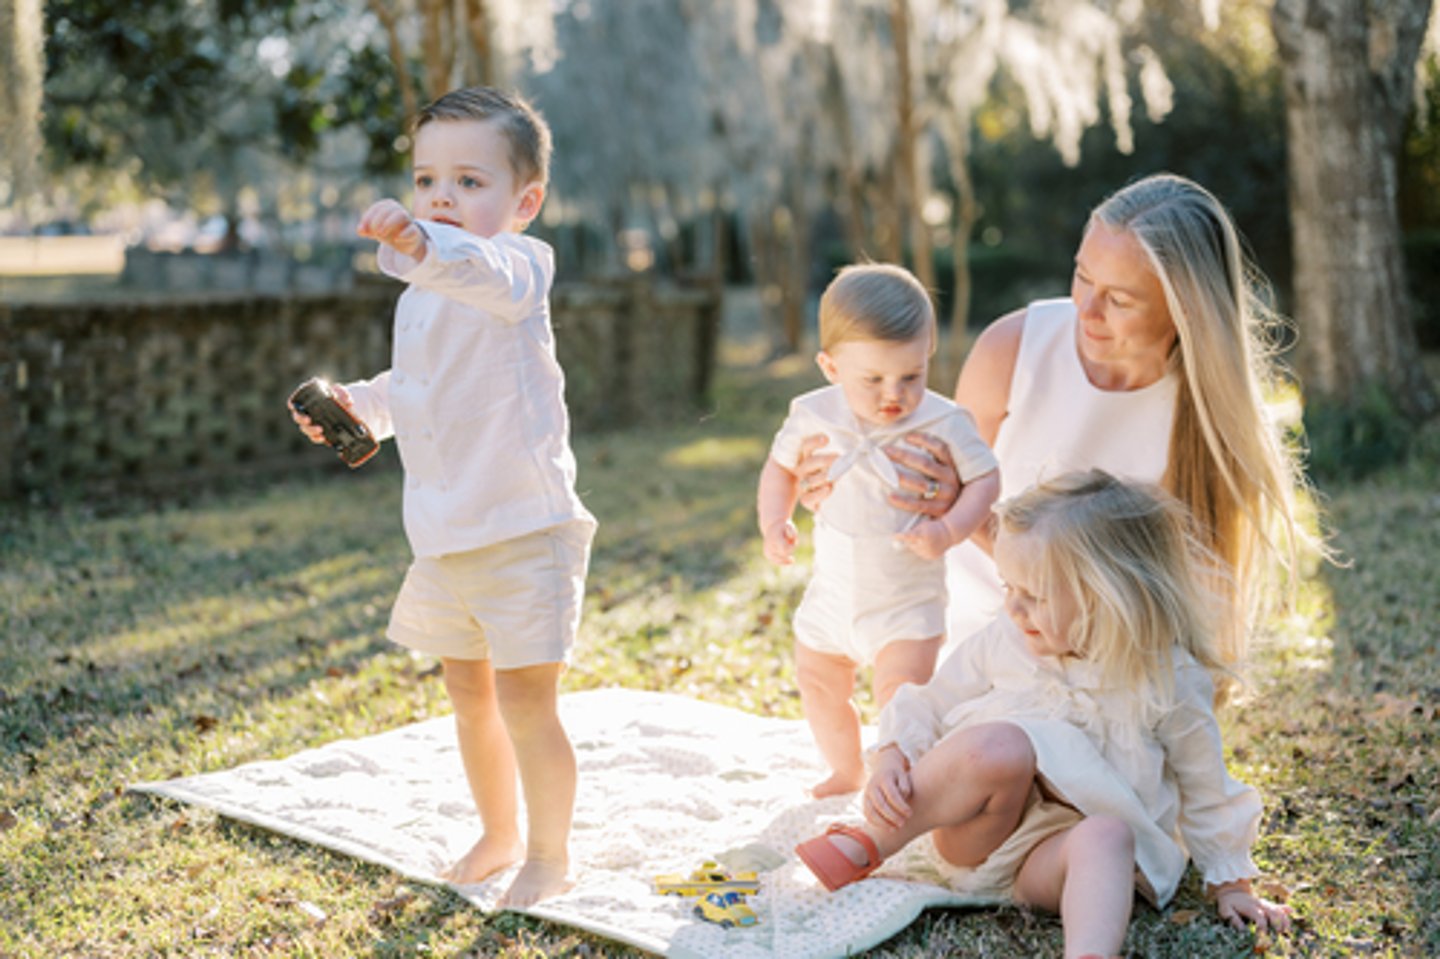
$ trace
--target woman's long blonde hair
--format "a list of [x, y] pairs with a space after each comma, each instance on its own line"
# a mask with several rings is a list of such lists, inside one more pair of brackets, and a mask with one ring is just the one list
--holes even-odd
[[1149, 176], [1118, 191], [1093, 211], [1091, 220], [1132, 235], [1146, 253], [1161, 284], [1178, 337], [1170, 363], [1180, 382], [1163, 485], [1190, 509], [1209, 549], [1226, 564], [1231, 615], [1221, 628], [1221, 650], [1226, 662], [1242, 659], [1250, 629], [1287, 574], [1293, 586], [1300, 547], [1309, 542], [1297, 518], [1296, 495], [1306, 484], [1295, 453], [1267, 412], [1266, 393], [1287, 378], [1277, 359], [1274, 331], [1281, 321], [1266, 304], [1264, 279], [1245, 256], [1237, 230], [1223, 205], [1201, 186], [1177, 175]]
[[1173, 690], [1173, 652], [1177, 646], [1189, 652], [1224, 689], [1233, 675], [1225, 663], [1215, 626], [1222, 599], [1214, 592], [1213, 558], [1194, 530], [1194, 520], [1182, 504], [1158, 485], [1122, 482], [1101, 469], [1067, 473], [1042, 482], [995, 506], [1000, 535], [1035, 535], [1041, 544], [1037, 586], [1039, 596], [1074, 596], [1078, 610], [1067, 637], [1076, 654], [1097, 665], [1104, 686], [1134, 692], [1140, 705], [1163, 708]]

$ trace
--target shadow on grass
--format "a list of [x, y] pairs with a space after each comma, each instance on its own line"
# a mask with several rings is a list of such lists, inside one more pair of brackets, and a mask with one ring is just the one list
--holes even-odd
[[[108, 506], [104, 518], [74, 505], [9, 520], [0, 535], [0, 603], [9, 621], [0, 645], [5, 667], [0, 693], [0, 757], [18, 755], [32, 768], [56, 740], [139, 716], [155, 721], [128, 727], [138, 753], [173, 740], [187, 723], [226, 729], [265, 705], [301, 694], [316, 682], [358, 672], [395, 649], [382, 636], [391, 602], [410, 557], [399, 526], [399, 475], [388, 471], [379, 475], [308, 478], [151, 512], [149, 499]], [[794, 385], [751, 369], [718, 388], [714, 413], [667, 428], [583, 437], [577, 444], [582, 494], [601, 521], [592, 568], [587, 618], [661, 589], [693, 596], [733, 579], [756, 550], [750, 494], [773, 428]], [[302, 741], [327, 738], [323, 727], [301, 737]], [[645, 644], [625, 644], [643, 658]]]

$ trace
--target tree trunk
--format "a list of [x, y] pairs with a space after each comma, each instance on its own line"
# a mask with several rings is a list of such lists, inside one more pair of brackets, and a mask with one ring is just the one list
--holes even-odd
[[1357, 0], [1276, 0], [1271, 19], [1280, 54], [1286, 106], [1289, 195], [1293, 238], [1296, 315], [1300, 329], [1299, 368], [1311, 393], [1344, 404], [1357, 403], [1377, 385], [1408, 415], [1421, 419], [1437, 411], [1436, 396], [1419, 363], [1416, 337], [1411, 323], [1397, 211], [1398, 155], [1406, 114], [1412, 103], [1414, 70], [1433, 0], [1397, 0], [1386, 5]]
[[804, 345], [805, 322], [808, 303], [812, 258], [812, 227], [810, 187], [814, 162], [813, 127], [808, 124], [802, 130], [796, 162], [790, 165], [786, 177], [787, 182], [785, 202], [789, 212], [789, 233], [783, 240], [784, 259], [781, 267], [783, 288], [782, 329], [784, 346], [791, 352], [798, 352]]
[[865, 225], [865, 202], [861, 171], [856, 159], [858, 155], [843, 74], [839, 66], [838, 55], [833, 44], [826, 44], [817, 55], [824, 57], [823, 74], [825, 81], [823, 103], [835, 132], [840, 156], [836, 159], [839, 181], [839, 204], [843, 219], [847, 245], [852, 261], [858, 261], [866, 252], [868, 232]]
[[427, 100], [432, 100], [450, 91], [456, 44], [456, 37], [453, 6], [446, 0], [420, 0], [422, 18], [421, 41], [427, 88]]
[[913, 71], [910, 52], [911, 44], [908, 0], [891, 0], [891, 22], [897, 61], [898, 119], [897, 144], [901, 189], [908, 216], [914, 271], [917, 278], [929, 290], [935, 289], [935, 273], [929, 227], [922, 215], [928, 178], [921, 169], [920, 130], [915, 116]]
[[491, 39], [490, 18], [485, 0], [465, 0], [465, 19], [473, 55], [467, 62], [467, 83], [495, 86], [499, 80], [495, 54]]
[[759, 297], [761, 325], [770, 355], [783, 355], [782, 280], [778, 262], [779, 245], [775, 240], [774, 211], [754, 212], [746, 220], [749, 263]]
[[872, 244], [883, 261], [896, 264], [903, 264], [903, 239], [902, 190], [899, 184], [898, 162], [894, 160], [892, 149], [890, 161], [867, 178], [865, 193], [873, 227]]
[[417, 114], [419, 106], [418, 99], [411, 76], [407, 57], [400, 37], [397, 16], [395, 11], [386, 0], [369, 0], [369, 7], [380, 21], [385, 32], [387, 40], [387, 49], [400, 91], [405, 118], [412, 118]]
[[939, 355], [941, 360], [932, 371], [932, 381], [938, 379], [937, 388], [948, 395], [952, 392], [968, 349], [968, 327], [972, 282], [968, 259], [970, 240], [977, 217], [977, 207], [973, 183], [968, 166], [970, 154], [970, 112], [958, 108], [941, 117], [938, 127], [945, 142], [951, 175], [956, 191], [953, 215], [953, 239], [954, 283], [949, 338]]
[[41, 0], [15, 0], [0, 5], [0, 205], [17, 210], [25, 222], [34, 207], [42, 145], [39, 123], [43, 99], [45, 28]]

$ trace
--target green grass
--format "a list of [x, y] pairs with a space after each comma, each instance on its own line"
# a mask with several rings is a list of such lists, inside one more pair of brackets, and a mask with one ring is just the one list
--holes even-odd
[[[369, 735], [448, 711], [435, 668], [392, 649], [382, 635], [389, 605], [407, 562], [395, 471], [369, 470], [161, 503], [131, 500], [98, 510], [77, 504], [0, 515], [0, 956], [632, 956], [632, 950], [560, 927], [508, 914], [488, 917], [445, 891], [190, 807], [124, 792], [127, 783], [212, 771], [345, 737]], [[1420, 435], [1409, 463], [1327, 491], [1347, 569], [1326, 569], [1306, 586], [1305, 609], [1259, 649], [1248, 697], [1226, 715], [1235, 773], [1263, 790], [1268, 810], [1257, 852], [1273, 894], [1288, 896], [1299, 918], [1291, 936], [1261, 942], [1218, 925], [1193, 876], [1165, 913], [1138, 907], [1127, 948], [1141, 956], [1418, 956], [1440, 954], [1440, 812], [1437, 714], [1440, 710], [1440, 483], [1440, 426]], [[788, 396], [816, 380], [803, 362], [758, 365], [732, 352], [711, 413], [676, 426], [578, 439], [582, 494], [601, 520], [582, 637], [566, 689], [616, 685], [681, 692], [768, 715], [798, 716], [787, 622], [803, 584], [803, 569], [777, 571], [764, 564], [752, 523], [753, 482]], [[1059, 956], [1059, 925], [1055, 918], [1004, 909], [931, 912], [873, 955]]]

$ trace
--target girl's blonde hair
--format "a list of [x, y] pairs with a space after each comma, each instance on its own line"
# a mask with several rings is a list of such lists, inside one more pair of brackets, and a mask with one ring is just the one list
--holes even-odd
[[1066, 594], [1075, 598], [1078, 613], [1067, 637], [1076, 654], [1097, 665], [1105, 687], [1136, 692], [1140, 706], [1163, 708], [1173, 690], [1173, 650], [1177, 646], [1189, 652], [1216, 680], [1218, 688], [1229, 688], [1231, 676], [1216, 642], [1214, 565], [1206, 548], [1193, 531], [1193, 520], [1184, 506], [1157, 485], [1124, 483], [1104, 470], [1071, 472], [1043, 482], [995, 506], [1001, 535], [1036, 535], [1042, 545], [1035, 587], [1042, 598]]
[[1229, 567], [1230, 614], [1221, 629], [1221, 651], [1227, 663], [1243, 659], [1247, 635], [1262, 610], [1260, 601], [1283, 592], [1273, 588], [1287, 571], [1293, 586], [1300, 546], [1308, 542], [1297, 518], [1296, 495], [1305, 485], [1295, 450], [1288, 446], [1266, 410], [1266, 393], [1287, 378], [1276, 357], [1278, 317], [1266, 306], [1266, 282], [1244, 255], [1242, 242], [1226, 209], [1211, 193], [1188, 179], [1163, 173], [1148, 177], [1119, 190], [1093, 211], [1091, 220], [1130, 233], [1144, 250], [1165, 292], [1166, 304], [1179, 336], [1170, 363], [1180, 382], [1163, 485], [1188, 506], [1211, 551]]
[[936, 321], [932, 301], [924, 286], [907, 269], [889, 264], [862, 264], [843, 267], [824, 292], [819, 303], [820, 348], [827, 351], [844, 342], [858, 340], [876, 340], [907, 342], [925, 334], [929, 338], [931, 355], [936, 349]]

